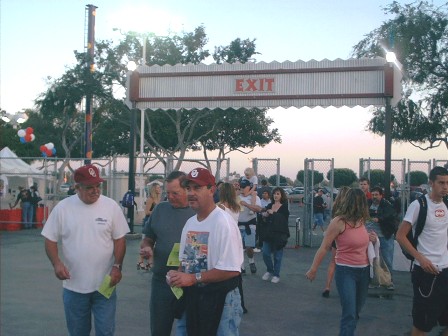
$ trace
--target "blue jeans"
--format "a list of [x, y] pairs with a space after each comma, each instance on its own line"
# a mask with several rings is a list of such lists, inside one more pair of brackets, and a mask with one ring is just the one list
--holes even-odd
[[[267, 271], [277, 277], [280, 277], [280, 272], [283, 254], [283, 249], [277, 250], [273, 250], [271, 244], [271, 243], [264, 241], [263, 244], [262, 248], [263, 258], [265, 264], [267, 268]], [[272, 261], [272, 257], [273, 255], [273, 259]]]
[[314, 213], [314, 225], [317, 226], [323, 227], [324, 225], [323, 213]]
[[92, 313], [94, 318], [95, 332], [95, 336], [110, 336], [114, 335], [115, 328], [116, 296], [116, 289], [109, 299], [106, 298], [97, 291], [85, 294], [75, 292], [64, 288], [63, 291], [63, 300], [67, 326], [70, 336], [90, 336]]
[[152, 335], [169, 336], [171, 335], [172, 326], [175, 319], [174, 303], [177, 300], [168, 284], [166, 282], [166, 277], [160, 278], [158, 276], [154, 275], [151, 282], [150, 306], [150, 327]]
[[[239, 336], [239, 325], [240, 325], [243, 313], [240, 294], [238, 288], [236, 288], [228, 292], [225, 300], [224, 307], [221, 317], [220, 323], [217, 331], [216, 336]], [[181, 319], [177, 320], [175, 336], [187, 336], [186, 325], [186, 314], [184, 313]]]
[[393, 236], [388, 239], [384, 237], [379, 237], [380, 243], [380, 252], [391, 274], [392, 274], [393, 266], [394, 245], [394, 238]]
[[24, 226], [24, 228], [30, 228], [32, 227], [33, 215], [33, 207], [31, 203], [32, 202], [22, 202], [21, 206], [22, 210], [22, 222]]
[[342, 314], [340, 324], [340, 331], [339, 336], [353, 336], [355, 331], [360, 312], [367, 298], [369, 279], [369, 266], [361, 268], [350, 267], [346, 266], [336, 265], [335, 277], [337, 289], [340, 297], [340, 301], [342, 308]]

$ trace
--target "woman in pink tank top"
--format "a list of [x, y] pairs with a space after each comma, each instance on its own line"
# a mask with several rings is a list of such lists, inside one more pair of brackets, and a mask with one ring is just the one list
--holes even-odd
[[342, 308], [339, 336], [353, 336], [359, 316], [360, 311], [364, 304], [367, 296], [369, 280], [369, 264], [367, 252], [369, 241], [376, 241], [376, 235], [368, 233], [364, 224], [369, 215], [367, 200], [365, 195], [361, 189], [349, 189], [347, 192], [337, 197], [335, 202], [334, 217], [328, 227], [321, 245], [316, 254], [312, 265], [305, 276], [311, 281], [315, 279], [318, 268], [326, 254], [331, 248], [332, 241], [336, 241], [336, 265], [335, 278]]

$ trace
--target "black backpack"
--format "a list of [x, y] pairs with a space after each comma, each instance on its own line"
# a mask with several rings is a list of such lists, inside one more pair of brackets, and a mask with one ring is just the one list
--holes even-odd
[[[422, 232], [426, 222], [427, 210], [427, 201], [425, 195], [422, 195], [417, 199], [420, 205], [419, 216], [418, 214], [417, 222], [415, 228], [415, 233], [412, 229], [407, 233], [407, 238], [411, 243], [414, 248], [417, 249], [418, 239], [419, 236]], [[414, 262], [414, 257], [410, 254], [404, 249], [402, 247], [402, 252], [408, 260]], [[448, 199], [444, 198], [443, 197], [443, 201], [448, 208]]]

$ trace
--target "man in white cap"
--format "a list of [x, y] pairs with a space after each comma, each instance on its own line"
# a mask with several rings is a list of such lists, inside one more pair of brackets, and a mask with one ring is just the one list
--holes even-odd
[[[179, 271], [170, 270], [167, 274], [167, 283], [173, 287], [182, 287], [184, 292], [186, 306], [183, 321], [185, 322], [188, 335], [207, 335], [234, 336], [239, 335], [239, 325], [241, 321], [242, 313], [241, 301], [238, 287], [240, 268], [243, 258], [241, 237], [238, 228], [230, 215], [215, 205], [213, 198], [215, 190], [215, 177], [205, 168], [195, 168], [187, 176], [185, 182], [190, 207], [196, 211], [196, 215], [190, 218], [185, 225], [182, 232], [179, 253], [180, 266]], [[179, 331], [176, 335], [180, 335]]]
[[[71, 336], [90, 336], [92, 313], [94, 317], [95, 335], [113, 335], [115, 330], [116, 290], [110, 296], [101, 294], [99, 290], [103, 282], [109, 282], [109, 287], [113, 287], [119, 283], [122, 277], [121, 270], [126, 248], [125, 234], [130, 231], [127, 222], [117, 202], [101, 194], [102, 179], [96, 166], [90, 164], [78, 168], [74, 174], [76, 185], [77, 195], [65, 199], [59, 202], [52, 211], [41, 234], [45, 237], [45, 247], [47, 255], [53, 266], [56, 277], [63, 281], [63, 301], [68, 331]], [[59, 254], [59, 243], [64, 257], [62, 261]]]

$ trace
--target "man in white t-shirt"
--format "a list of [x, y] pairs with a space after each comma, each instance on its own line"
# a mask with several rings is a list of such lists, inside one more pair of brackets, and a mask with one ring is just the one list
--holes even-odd
[[238, 288], [238, 277], [243, 259], [241, 235], [232, 217], [214, 203], [213, 196], [215, 189], [215, 177], [205, 168], [195, 168], [188, 174], [185, 183], [187, 189], [189, 205], [197, 213], [187, 221], [182, 232], [179, 253], [181, 264], [179, 271], [170, 270], [167, 274], [167, 281], [170, 286], [183, 288], [186, 306], [183, 318], [178, 324], [185, 322], [188, 335], [206, 335], [235, 336], [239, 335], [239, 325], [241, 321], [242, 313], [241, 300]]
[[[257, 270], [254, 258], [254, 248], [256, 245], [256, 213], [261, 212], [261, 199], [256, 195], [255, 205], [251, 205], [252, 197], [251, 191], [253, 184], [249, 180], [242, 178], [239, 182], [241, 192], [239, 196], [242, 209], [239, 216], [238, 224], [243, 241], [243, 246], [246, 252], [249, 262], [250, 269], [252, 274], [255, 274]], [[243, 273], [244, 272], [244, 265], [243, 268]]]
[[[115, 327], [116, 291], [114, 290], [110, 296], [101, 294], [99, 290], [103, 282], [110, 287], [117, 285], [122, 277], [121, 269], [126, 249], [125, 235], [129, 232], [129, 227], [121, 209], [115, 201], [101, 194], [101, 184], [104, 180], [100, 176], [98, 168], [90, 164], [79, 168], [74, 172], [75, 186], [78, 194], [67, 198], [58, 203], [52, 211], [41, 234], [45, 237], [45, 247], [47, 255], [53, 265], [55, 274], [58, 279], [63, 280], [63, 300], [67, 326], [70, 336], [90, 335], [92, 315], [94, 315], [96, 335], [113, 335]], [[63, 258], [59, 255], [59, 245], [62, 252]]]
[[[429, 182], [432, 189], [430, 193], [425, 196], [427, 205], [427, 215], [423, 230], [419, 236], [416, 248], [412, 245], [407, 236], [410, 230], [415, 230], [421, 203], [416, 200], [411, 203], [397, 232], [396, 239], [405, 250], [415, 258], [412, 273], [412, 279], [414, 294], [412, 314], [413, 318], [412, 336], [425, 335], [438, 323], [444, 326], [448, 326], [446, 319], [448, 311], [448, 251], [447, 247], [448, 241], [447, 237], [448, 223], [448, 209], [443, 200], [448, 194], [448, 170], [442, 167], [435, 167], [430, 171]], [[447, 327], [442, 335], [448, 335]]]

